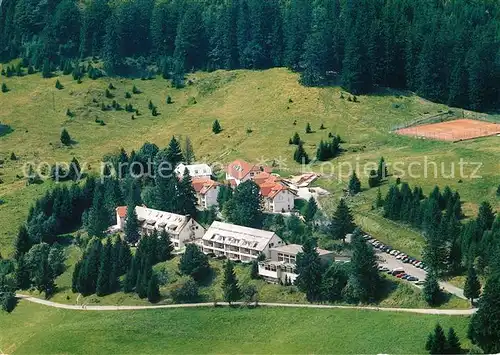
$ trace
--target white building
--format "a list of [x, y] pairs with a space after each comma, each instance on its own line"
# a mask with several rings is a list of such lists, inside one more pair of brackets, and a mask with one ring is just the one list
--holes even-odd
[[[190, 217], [152, 209], [136, 205], [135, 210], [140, 226], [140, 233], [143, 235], [149, 235], [155, 230], [159, 232], [166, 231], [170, 235], [171, 241], [176, 249], [182, 249], [186, 244], [202, 238], [206, 230], [200, 224]], [[127, 210], [127, 206], [121, 206], [116, 208], [117, 225], [120, 230], [124, 229]]]
[[[302, 252], [302, 246], [297, 244], [291, 244], [270, 248], [270, 258], [259, 263], [259, 275], [266, 280], [273, 283], [286, 283], [286, 281], [293, 283], [298, 276], [295, 269], [296, 263], [296, 257], [298, 253]], [[317, 251], [322, 262], [327, 263], [334, 260], [334, 253], [331, 251], [320, 249], [318, 247]]]
[[213, 206], [217, 206], [218, 204], [217, 199], [220, 188], [220, 183], [217, 182], [210, 179], [202, 178], [193, 178], [192, 183], [193, 187], [196, 193], [198, 207], [202, 209], [207, 209]]
[[257, 259], [260, 254], [264, 254], [268, 259], [270, 256], [270, 248], [276, 247], [284, 244], [280, 237], [273, 232], [267, 231], [236, 225], [215, 221], [208, 229], [203, 237], [200, 245], [204, 253], [212, 253], [218, 256], [225, 256], [229, 259], [247, 262]]
[[181, 163], [176, 167], [175, 172], [175, 174], [180, 177], [182, 177], [186, 168], [187, 168], [189, 173], [192, 178], [207, 178], [207, 179], [211, 178], [213, 172], [210, 166], [206, 164], [198, 164], [186, 165], [182, 163]]
[[263, 199], [263, 206], [264, 210], [275, 213], [291, 212], [294, 208], [294, 203], [296, 195], [279, 177], [265, 172], [261, 172], [253, 177], [253, 180], [260, 186], [260, 193]]

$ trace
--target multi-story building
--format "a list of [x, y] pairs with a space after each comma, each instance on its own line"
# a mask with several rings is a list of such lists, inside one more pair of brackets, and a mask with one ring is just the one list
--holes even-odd
[[262, 172], [269, 172], [272, 170], [268, 167], [262, 166], [256, 164], [252, 164], [242, 160], [236, 160], [228, 165], [226, 171], [226, 180], [228, 180], [232, 186], [236, 186], [243, 182], [251, 179], [258, 174]]
[[194, 189], [196, 193], [198, 207], [202, 209], [207, 209], [213, 206], [217, 206], [218, 204], [217, 199], [220, 188], [220, 183], [206, 178], [192, 178], [192, 184]]
[[273, 232], [215, 221], [209, 228], [204, 235], [201, 242], [199, 244], [204, 253], [219, 256], [224, 256], [232, 260], [240, 260], [244, 262], [249, 262], [256, 259], [262, 254], [268, 259], [270, 256], [270, 248], [283, 245], [285, 243]]
[[[152, 209], [136, 205], [135, 210], [140, 227], [139, 228], [141, 235], [149, 235], [155, 230], [159, 233], [165, 230], [169, 235], [172, 243], [175, 249], [182, 249], [186, 244], [191, 243], [202, 238], [206, 230], [200, 224], [190, 217]], [[117, 228], [123, 230], [126, 222], [127, 206], [121, 206], [116, 208]]]
[[[290, 244], [270, 248], [270, 257], [264, 261], [259, 262], [259, 275], [266, 280], [273, 283], [287, 283], [285, 282], [293, 283], [298, 276], [295, 269], [296, 263], [296, 258], [298, 253], [302, 252], [302, 245]], [[336, 261], [332, 251], [325, 250], [317, 248], [317, 251], [322, 262], [325, 263]], [[339, 258], [339, 261], [348, 261], [344, 258]]]

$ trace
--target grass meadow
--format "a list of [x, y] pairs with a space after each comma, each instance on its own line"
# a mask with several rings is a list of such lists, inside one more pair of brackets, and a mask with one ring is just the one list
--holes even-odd
[[276, 308], [206, 308], [100, 312], [59, 310], [21, 301], [20, 306], [11, 314], [0, 314], [0, 350], [8, 354], [59, 353], [85, 354], [98, 353], [142, 354], [171, 353], [277, 353], [281, 354], [318, 353], [373, 354], [388, 353], [397, 354], [424, 353], [427, 336], [438, 322], [446, 329], [454, 326], [465, 348], [470, 345], [465, 337], [469, 317], [452, 316], [420, 315], [374, 311]]
[[[392, 127], [450, 110], [446, 106], [430, 102], [410, 93], [384, 90], [374, 95], [358, 97], [358, 102], [347, 101], [348, 93], [341, 99], [341, 88], [308, 88], [300, 85], [296, 74], [280, 68], [263, 71], [222, 71], [190, 74], [191, 84], [182, 89], [174, 89], [165, 79], [137, 80], [118, 78], [85, 79], [79, 85], [69, 75], [43, 79], [39, 73], [22, 77], [1, 78], [11, 91], [0, 94], [0, 123], [10, 128], [0, 138], [0, 158], [5, 160], [1, 169], [0, 200], [0, 253], [8, 256], [12, 250], [12, 242], [19, 226], [25, 219], [33, 201], [54, 185], [50, 182], [28, 186], [22, 176], [23, 167], [27, 162], [41, 163], [68, 162], [75, 156], [88, 173], [98, 174], [102, 157], [123, 147], [128, 151], [139, 148], [147, 140], [165, 148], [173, 134], [182, 139], [189, 136], [193, 144], [197, 160], [224, 164], [236, 158], [278, 164], [277, 169], [286, 174], [299, 172], [304, 169], [327, 173], [317, 183], [333, 193], [321, 202], [328, 213], [334, 209], [346, 186], [350, 169], [339, 169], [339, 165], [349, 163], [355, 168], [359, 166], [364, 192], [349, 200], [359, 225], [382, 240], [415, 256], [420, 256], [423, 241], [419, 233], [385, 220], [371, 208], [377, 189], [367, 189], [367, 179], [362, 170], [365, 163], [377, 163], [382, 155], [389, 164], [401, 164], [406, 170], [401, 180], [422, 186], [427, 194], [436, 184], [442, 187], [446, 185], [458, 190], [464, 202], [463, 208], [468, 217], [474, 216], [481, 201], [488, 200], [498, 210], [500, 206], [500, 199], [494, 194], [499, 183], [500, 149], [497, 136], [456, 143], [432, 141], [400, 136], [391, 133]], [[299, 133], [310, 156], [314, 157], [317, 144], [331, 132], [344, 138], [344, 153], [326, 165], [312, 164], [304, 168], [292, 161], [294, 147], [287, 142], [294, 132]], [[114, 99], [123, 107], [129, 102], [141, 113], [133, 120], [127, 111], [101, 111], [101, 103], [110, 104]], [[483, 164], [477, 173], [482, 178], [470, 178], [475, 167], [467, 164], [461, 177], [458, 163], [462, 157], [468, 163], [477, 162]], [[66, 128], [75, 142], [70, 148], [62, 146], [59, 139], [62, 128]], [[211, 126], [215, 118], [220, 121], [223, 131], [217, 135], [212, 133]], [[148, 109], [150, 99], [158, 109], [159, 116], [153, 117]], [[116, 88], [110, 91], [115, 98], [105, 98], [105, 91], [110, 82]], [[134, 85], [143, 92], [126, 99], [125, 92], [131, 93]], [[383, 195], [395, 180], [395, 174], [381, 189]], [[59, 91], [54, 85], [57, 78], [65, 88]], [[306, 123], [311, 123], [313, 133], [305, 134]], [[15, 162], [8, 159], [13, 151], [19, 159]], [[166, 96], [172, 96], [173, 104], [166, 104]], [[409, 177], [408, 164], [415, 164]], [[463, 110], [455, 109], [457, 116], [463, 115]], [[68, 109], [73, 113], [73, 118], [66, 115]], [[396, 171], [389, 166], [390, 174]], [[326, 130], [319, 130], [322, 123]], [[95, 121], [104, 121], [104, 126]]]

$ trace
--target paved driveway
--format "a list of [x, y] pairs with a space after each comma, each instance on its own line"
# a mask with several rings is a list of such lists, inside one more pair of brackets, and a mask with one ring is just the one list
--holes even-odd
[[[377, 248], [375, 248], [375, 252], [380, 261], [379, 264], [385, 266], [391, 270], [402, 267], [405, 271], [405, 273], [415, 276], [419, 278], [419, 280], [425, 280], [427, 273], [425, 270], [418, 268], [413, 265], [408, 263], [404, 263], [395, 257], [391, 255], [381, 251]], [[460, 298], [466, 299], [463, 293], [463, 290], [447, 282], [440, 281], [439, 284], [443, 288], [448, 292], [455, 295]], [[421, 287], [414, 284], [414, 282], [408, 282], [417, 287]]]

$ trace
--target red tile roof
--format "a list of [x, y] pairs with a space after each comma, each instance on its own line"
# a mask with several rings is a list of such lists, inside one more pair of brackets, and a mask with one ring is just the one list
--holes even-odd
[[252, 164], [240, 159], [238, 159], [231, 163], [227, 167], [227, 171], [229, 175], [236, 179], [241, 180], [251, 172], [258, 172], [256, 173], [264, 172], [269, 173], [272, 171], [272, 167], [261, 166], [257, 164]]
[[209, 178], [194, 178], [193, 177], [192, 182], [193, 187], [197, 193], [199, 193], [203, 195], [205, 194], [212, 188], [220, 185], [218, 182], [214, 181]]
[[116, 208], [116, 211], [119, 217], [121, 218], [125, 218], [127, 211], [127, 206], [120, 206]]
[[273, 198], [280, 192], [288, 189], [280, 183], [274, 182], [267, 182], [265, 183], [260, 185], [260, 191], [262, 196], [270, 198]]

